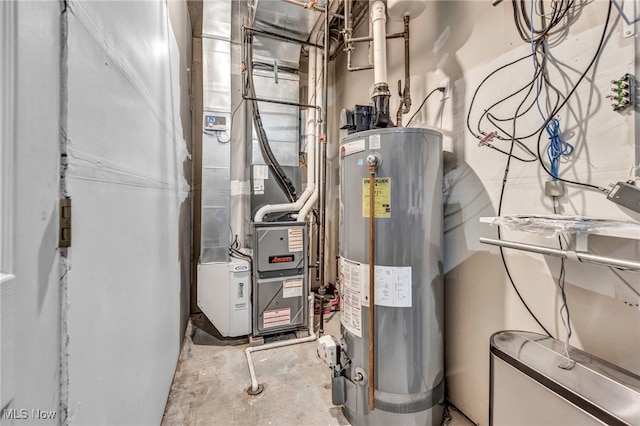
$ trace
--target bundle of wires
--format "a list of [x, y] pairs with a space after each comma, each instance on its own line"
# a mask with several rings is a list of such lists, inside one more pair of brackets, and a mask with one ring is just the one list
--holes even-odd
[[[549, 57], [549, 47], [563, 38], [571, 24], [577, 20], [583, 7], [594, 0], [557, 0], [551, 3], [551, 11], [545, 15], [545, 3], [541, 0], [512, 0], [514, 21], [520, 37], [533, 47], [531, 53], [516, 59], [494, 70], [483, 79], [474, 92], [466, 120], [467, 127], [471, 134], [485, 145], [517, 161], [526, 162], [538, 161], [545, 172], [553, 179], [601, 191], [606, 189], [587, 183], [560, 178], [558, 171], [561, 157], [570, 155], [574, 150], [561, 137], [558, 116], [593, 66], [599, 56], [605, 41], [611, 16], [612, 2], [609, 2], [605, 24], [598, 45], [592, 59], [568, 92], [563, 94], [550, 80], [548, 71]], [[471, 125], [471, 118], [478, 102], [479, 94], [486, 83], [500, 77], [509, 71], [511, 75], [522, 74], [513, 70], [521, 62], [530, 58], [534, 62], [534, 70], [533, 77], [511, 93], [483, 108], [474, 130]], [[534, 121], [528, 116], [536, 104], [545, 122], [528, 132], [516, 132], [516, 124], [519, 119], [524, 119], [528, 122]], [[499, 148], [485, 141], [486, 137], [493, 132], [493, 138], [499, 141], [509, 142], [523, 152], [524, 156], [514, 154], [514, 146], [508, 150]], [[499, 116], [496, 111], [508, 109], [508, 102], [519, 98], [521, 107], [515, 115]], [[542, 138], [544, 134], [548, 135], [550, 144], [546, 155], [542, 154]], [[535, 27], [533, 15], [535, 3], [540, 17], [540, 27]], [[540, 97], [546, 95], [546, 119], [540, 106]], [[527, 145], [528, 140], [537, 138], [536, 152]], [[511, 130], [506, 129], [511, 122]]]
[[[229, 248], [229, 256], [231, 257], [248, 261], [250, 265], [250, 270], [253, 271], [253, 257], [245, 253], [240, 250], [240, 244], [238, 239], [238, 235], [236, 233], [234, 241], [230, 243]], [[230, 226], [229, 228], [232, 235], [233, 233]]]
[[[574, 147], [570, 144], [561, 138], [560, 122], [558, 118], [552, 117], [550, 122], [544, 127], [549, 137], [549, 145], [547, 149], [547, 154], [550, 164], [550, 169], [553, 182], [558, 179], [560, 160], [561, 157], [568, 157], [574, 152]], [[537, 70], [538, 66], [536, 55], [536, 45], [534, 41], [536, 32], [534, 25], [534, 20], [530, 18], [530, 40], [532, 53], [534, 54], [533, 63], [535, 69]], [[536, 106], [543, 121], [547, 120], [540, 105], [539, 97], [540, 91], [540, 78], [536, 77]], [[531, 0], [531, 18], [534, 14], [534, 7], [535, 1]], [[519, 24], [519, 19], [516, 19], [517, 24]], [[554, 8], [554, 12], [558, 9]], [[541, 7], [544, 5], [541, 2]]]
[[547, 155], [549, 160], [551, 176], [553, 181], [557, 181], [559, 172], [560, 161], [561, 157], [570, 157], [574, 150], [574, 147], [570, 144], [562, 139], [560, 135], [560, 123], [557, 118], [553, 118], [545, 128], [550, 140], [547, 150]]
[[[559, 177], [559, 168], [561, 157], [573, 154], [573, 147], [562, 139], [558, 116], [593, 66], [602, 51], [609, 28], [612, 6], [611, 0], [609, 1], [606, 19], [598, 45], [591, 60], [571, 89], [565, 95], [551, 83], [548, 70], [549, 58], [549, 47], [563, 38], [571, 24], [578, 18], [582, 8], [592, 1], [556, 0], [551, 3], [551, 12], [545, 15], [543, 0], [512, 0], [514, 21], [520, 37], [531, 46], [531, 53], [516, 59], [498, 68], [487, 75], [476, 88], [472, 98], [466, 121], [467, 128], [481, 143], [507, 156], [497, 214], [501, 214], [511, 161], [532, 162], [538, 161], [542, 169], [553, 179], [601, 191], [605, 189], [592, 184], [569, 180]], [[471, 117], [481, 88], [490, 80], [528, 58], [532, 59], [534, 66], [533, 76], [524, 84], [511, 93], [481, 110], [475, 131], [471, 126]], [[517, 133], [517, 124], [519, 119], [528, 118], [527, 122], [532, 122], [528, 115], [532, 110], [535, 104], [544, 122], [532, 131]], [[551, 336], [549, 332], [533, 313], [518, 290], [506, 262], [503, 249], [500, 249], [501, 258], [510, 283], [524, 306], [532, 317], [547, 334]], [[564, 303], [561, 314], [567, 328], [567, 341], [571, 334], [564, 285], [560, 286]], [[512, 102], [519, 99], [518, 105], [513, 114], [505, 117], [498, 116], [496, 111], [508, 109], [506, 102]], [[496, 147], [488, 142], [489, 136], [510, 143], [508, 150]], [[542, 134], [547, 134], [549, 141], [547, 152], [548, 168], [542, 154]], [[537, 136], [537, 148], [534, 153], [525, 142]], [[538, 3], [540, 27], [534, 25], [534, 6]], [[545, 94], [546, 118], [540, 105], [541, 94]], [[564, 262], [563, 261], [559, 281], [564, 283]], [[516, 147], [523, 152], [524, 156], [513, 154]], [[487, 129], [483, 128], [488, 122], [492, 128]], [[498, 239], [502, 235], [498, 228]], [[511, 71], [511, 75], [519, 74]], [[508, 123], [511, 128], [507, 130]]]

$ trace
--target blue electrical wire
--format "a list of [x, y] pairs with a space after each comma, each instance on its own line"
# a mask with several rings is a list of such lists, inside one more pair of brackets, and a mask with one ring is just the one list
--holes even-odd
[[[573, 153], [574, 147], [569, 143], [563, 140], [560, 135], [561, 134], [560, 123], [558, 119], [554, 117], [549, 122], [545, 128], [550, 140], [547, 150], [547, 156], [550, 162], [550, 170], [552, 177], [552, 181], [557, 181], [559, 172], [560, 160], [561, 156], [568, 157]], [[534, 36], [534, 5], [536, 0], [531, 0], [531, 17], [530, 21], [532, 58], [535, 70], [538, 67]], [[540, 106], [539, 100], [540, 90], [540, 79], [542, 78], [541, 74], [536, 79], [536, 106], [543, 120], [546, 121], [546, 118]]]

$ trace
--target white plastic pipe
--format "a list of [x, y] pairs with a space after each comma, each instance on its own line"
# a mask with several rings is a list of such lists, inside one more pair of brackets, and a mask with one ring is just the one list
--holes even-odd
[[[316, 183], [316, 147], [317, 135], [316, 130], [318, 109], [308, 110], [306, 125], [307, 139], [307, 187], [311, 188], [312, 192], [297, 216], [297, 221], [302, 222], [306, 221], [307, 216], [318, 198], [318, 189]], [[322, 58], [321, 50], [312, 46], [309, 50], [308, 85], [308, 95], [310, 104], [319, 105], [316, 101], [317, 92], [319, 91], [317, 86], [321, 85], [318, 70], [318, 63], [323, 64], [318, 61], [318, 57]]]
[[383, 83], [387, 83], [387, 69], [386, 46], [386, 8], [384, 3], [379, 0], [375, 0], [371, 5], [371, 20], [373, 28], [373, 41], [374, 63], [374, 84]]
[[[319, 106], [323, 105], [324, 96], [323, 83], [324, 79], [323, 56], [322, 49], [316, 48], [316, 61], [315, 94], [315, 105]], [[322, 134], [322, 115], [318, 110], [316, 117], [316, 130], [315, 134], [318, 135]], [[315, 178], [319, 188], [321, 186], [320, 179], [320, 165], [321, 155], [316, 155], [316, 174]]]
[[245, 352], [249, 369], [251, 380], [251, 391], [256, 392], [259, 386], [256, 375], [251, 356], [252, 352], [262, 351], [302, 343], [310, 342], [316, 340], [314, 321], [314, 297], [310, 295], [308, 296], [309, 306], [309, 327], [310, 335], [306, 337], [284, 341], [275, 342], [259, 346], [246, 348]]
[[296, 201], [292, 203], [277, 204], [269, 205], [262, 206], [256, 213], [254, 217], [254, 222], [262, 222], [265, 215], [270, 213], [277, 212], [284, 212], [297, 211], [301, 209], [313, 191], [313, 190], [308, 183], [306, 189]]

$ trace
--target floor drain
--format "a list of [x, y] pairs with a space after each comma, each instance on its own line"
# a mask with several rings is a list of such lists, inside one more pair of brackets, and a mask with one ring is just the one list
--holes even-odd
[[253, 396], [262, 393], [264, 389], [263, 385], [259, 384], [258, 385], [257, 390], [253, 391], [251, 385], [249, 388], [248, 386], [247, 392], [248, 394]]

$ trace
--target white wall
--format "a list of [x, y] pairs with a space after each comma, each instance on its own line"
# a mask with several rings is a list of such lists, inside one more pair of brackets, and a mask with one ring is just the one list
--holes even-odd
[[190, 65], [191, 39], [186, 2], [73, 2], [67, 15], [68, 31], [66, 150], [68, 154], [67, 191], [73, 202], [73, 240], [68, 259], [67, 312], [64, 319], [68, 332], [68, 411], [70, 424], [159, 424], [175, 369], [188, 309], [191, 251], [190, 231], [191, 211], [189, 194], [190, 166], [190, 106], [187, 70]]
[[[59, 139], [60, 99], [59, 78], [60, 28], [59, 24], [60, 6], [58, 2], [24, 2], [3, 5], [3, 28], [2, 49], [4, 70], [13, 69], [15, 79], [9, 89], [14, 91], [15, 105], [4, 105], [9, 92], [3, 92], [3, 114], [7, 113], [6, 107], [14, 107], [15, 122], [3, 122], [3, 126], [14, 126], [14, 131], [8, 134], [16, 139], [2, 140], [3, 148], [13, 145], [12, 158], [3, 158], [2, 166], [12, 163], [13, 176], [9, 178], [14, 189], [13, 204], [2, 213], [11, 212], [13, 218], [11, 230], [14, 234], [12, 271], [16, 278], [8, 284], [13, 285], [13, 304], [5, 305], [7, 294], [3, 283], [2, 385], [0, 390], [4, 404], [6, 391], [12, 393], [8, 406], [0, 407], [27, 411], [18, 413], [25, 416], [33, 424], [32, 409], [51, 411], [58, 415], [54, 420], [42, 420], [42, 424], [57, 424], [59, 419], [58, 409], [59, 397], [59, 262], [57, 225], [58, 213]], [[5, 328], [6, 308], [13, 309], [13, 322], [9, 329]], [[15, 51], [15, 63], [4, 62], [11, 59], [7, 54], [8, 50]], [[2, 418], [2, 424], [19, 424], [25, 420], [14, 421]], [[12, 375], [12, 383], [8, 382], [5, 373], [9, 368]], [[5, 347], [11, 334], [13, 338], [13, 346]], [[2, 249], [8, 249], [5, 245], [7, 235], [3, 233]], [[15, 32], [9, 34], [5, 31], [13, 25]]]
[[[445, 137], [445, 211], [446, 361], [448, 395], [452, 402], [476, 422], [486, 425], [488, 417], [489, 361], [489, 336], [496, 331], [506, 329], [541, 331], [525, 311], [507, 280], [497, 250], [477, 243], [480, 236], [496, 237], [495, 230], [478, 223], [478, 217], [496, 215], [506, 157], [479, 145], [466, 129], [465, 120], [473, 92], [481, 80], [494, 68], [531, 50], [516, 34], [510, 1], [494, 8], [489, 1], [431, 1], [423, 14], [411, 23], [412, 115], [426, 94], [447, 77], [451, 79], [452, 97], [442, 104], [436, 94], [417, 118], [424, 125], [440, 127]], [[577, 148], [573, 160], [560, 169], [566, 176], [604, 186], [618, 180], [626, 180], [634, 161], [633, 115], [613, 113], [606, 98], [611, 80], [634, 70], [634, 38], [623, 38], [619, 18], [594, 73], [590, 73], [570, 104], [573, 113], [561, 115], [563, 132]], [[574, 334], [571, 344], [637, 373], [640, 372], [640, 311], [627, 305], [620, 299], [624, 286], [613, 272], [603, 267], [568, 263], [567, 290]], [[559, 262], [520, 252], [507, 251], [507, 259], [516, 283], [532, 309], [555, 336], [564, 337], [559, 315], [559, 295], [554, 280], [558, 277]], [[606, 12], [607, 2], [596, 1], [586, 6], [564, 42], [551, 50], [562, 63], [581, 71], [586, 66], [596, 47]], [[537, 164], [512, 163], [502, 214], [531, 213], [552, 213], [552, 206], [541, 190], [547, 177]], [[561, 212], [613, 219], [637, 219], [636, 215], [622, 210], [599, 194], [567, 186], [567, 194], [560, 202]], [[370, 101], [371, 72], [346, 73], [346, 59], [343, 54], [336, 62], [334, 120], [339, 109]], [[532, 64], [529, 60], [517, 71], [512, 71], [497, 83], [491, 83], [479, 100], [486, 107], [531, 77]], [[637, 257], [637, 243], [595, 238], [591, 248], [600, 254], [610, 253], [632, 259]], [[388, 45], [389, 81], [393, 94], [398, 80], [403, 78], [402, 41], [389, 41]], [[534, 235], [507, 232], [504, 238], [557, 247], [557, 240], [546, 240]], [[354, 57], [354, 66], [368, 61], [362, 44]], [[622, 277], [637, 287], [637, 275], [627, 274]], [[399, 98], [394, 94], [391, 104], [394, 119]], [[388, 32], [401, 31], [401, 24], [388, 24]], [[555, 75], [555, 80], [566, 93], [567, 83]], [[575, 81], [578, 74], [568, 69], [570, 80]], [[338, 132], [334, 125], [333, 142], [337, 142]], [[337, 160], [330, 165], [336, 171]]]

